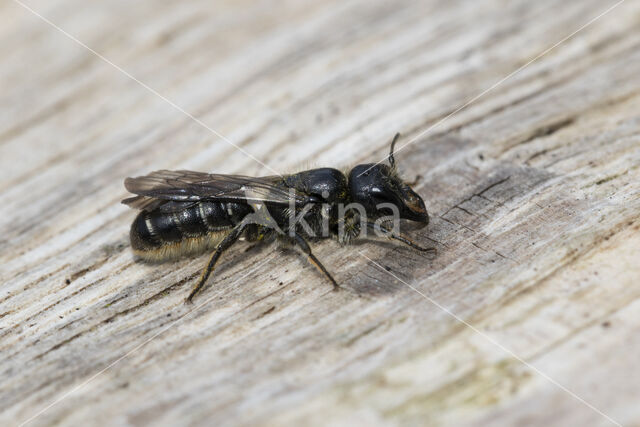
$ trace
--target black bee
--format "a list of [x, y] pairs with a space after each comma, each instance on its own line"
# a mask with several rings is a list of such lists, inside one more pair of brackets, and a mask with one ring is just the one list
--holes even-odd
[[221, 254], [242, 237], [249, 241], [280, 240], [298, 246], [315, 266], [338, 288], [338, 284], [311, 251], [307, 239], [335, 237], [342, 243], [347, 243], [367, 229], [376, 231], [421, 251], [435, 251], [435, 248], [423, 248], [387, 225], [394, 219], [406, 219], [428, 225], [429, 217], [423, 200], [397, 173], [393, 152], [399, 133], [390, 144], [389, 164], [362, 164], [354, 167], [346, 174], [334, 168], [319, 168], [283, 176], [252, 177], [239, 175], [212, 174], [182, 170], [178, 171], [159, 170], [145, 176], [126, 179], [124, 184], [128, 191], [137, 195], [121, 201], [126, 205], [141, 210], [131, 226], [130, 239], [134, 254], [145, 260], [157, 262], [215, 249], [197, 284], [187, 298], [189, 303], [205, 284]]

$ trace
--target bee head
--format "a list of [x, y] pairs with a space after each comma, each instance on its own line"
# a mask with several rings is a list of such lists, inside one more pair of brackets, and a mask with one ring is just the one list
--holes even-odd
[[397, 133], [393, 140], [389, 157], [390, 166], [385, 164], [363, 164], [355, 166], [350, 172], [348, 177], [350, 195], [353, 202], [361, 204], [369, 217], [374, 218], [384, 216], [393, 215], [393, 209], [381, 204], [391, 204], [397, 207], [400, 218], [428, 224], [429, 218], [423, 199], [406, 183], [398, 176], [393, 155], [393, 149], [399, 135]]

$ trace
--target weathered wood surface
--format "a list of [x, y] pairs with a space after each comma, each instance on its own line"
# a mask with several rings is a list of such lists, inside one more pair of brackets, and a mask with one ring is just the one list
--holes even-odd
[[[419, 241], [438, 246], [435, 258], [389, 244], [362, 243], [345, 249], [330, 241], [315, 245], [315, 252], [349, 291], [334, 293], [324, 279], [296, 255], [239, 245], [225, 257], [216, 278], [191, 308], [183, 302], [206, 257], [157, 266], [134, 263], [128, 245], [128, 226], [136, 214], [122, 205], [124, 178], [162, 168], [185, 168], [226, 173], [271, 174], [267, 169], [11, 0], [0, 3], [0, 253], [2, 289], [0, 303], [0, 418], [4, 426], [29, 420], [31, 425], [64, 424], [138, 425], [159, 424], [263, 424], [458, 425], [611, 425], [611, 421], [563, 390], [558, 383], [622, 425], [640, 425], [640, 199], [640, 1], [628, 0], [402, 150], [396, 157], [406, 177], [422, 176], [416, 190], [424, 196], [433, 219], [428, 228], [409, 232]], [[277, 171], [290, 171], [302, 164], [343, 165], [380, 160], [396, 130], [408, 141], [614, 4], [600, 1], [308, 2], [95, 2], [31, 0], [30, 7]], [[430, 302], [428, 297], [478, 329], [473, 330]], [[515, 353], [557, 384], [514, 357]], [[387, 268], [383, 272], [362, 255]]]

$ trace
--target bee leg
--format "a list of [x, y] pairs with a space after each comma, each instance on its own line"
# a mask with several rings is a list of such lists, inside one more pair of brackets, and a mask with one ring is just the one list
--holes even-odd
[[329, 281], [333, 284], [334, 290], [338, 290], [339, 286], [335, 280], [322, 264], [313, 254], [310, 247], [304, 238], [299, 234], [297, 232], [293, 238], [294, 243], [298, 245], [307, 256], [308, 260], [312, 264], [329, 279]]
[[196, 294], [200, 291], [208, 279], [222, 253], [236, 242], [240, 236], [244, 228], [244, 224], [242, 224], [232, 229], [232, 230], [218, 245], [215, 251], [210, 258], [206, 267], [202, 272], [199, 280], [185, 301], [191, 303]]
[[387, 237], [401, 242], [413, 248], [422, 252], [427, 252], [436, 253], [437, 249], [433, 247], [426, 248], [419, 245], [413, 241], [409, 238], [401, 234], [396, 234], [382, 224], [377, 224], [368, 221], [367, 225], [375, 231], [378, 227], [385, 232]]
[[401, 235], [398, 235], [391, 233], [389, 238], [397, 240], [417, 250], [422, 252], [426, 252], [437, 253], [437, 249], [434, 247], [423, 247], [414, 242], [410, 239], [405, 236]]

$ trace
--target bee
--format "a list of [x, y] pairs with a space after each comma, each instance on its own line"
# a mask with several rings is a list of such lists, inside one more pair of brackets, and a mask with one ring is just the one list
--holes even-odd
[[400, 134], [396, 134], [392, 141], [388, 159], [389, 164], [359, 164], [346, 173], [334, 168], [318, 168], [282, 176], [277, 175], [260, 177], [214, 174], [184, 170], [158, 170], [145, 176], [125, 178], [124, 187], [136, 196], [125, 199], [121, 202], [141, 211], [131, 225], [130, 234], [131, 247], [136, 256], [144, 261], [159, 262], [209, 251], [213, 252], [198, 281], [187, 298], [187, 302], [191, 302], [208, 280], [222, 254], [240, 239], [254, 242], [279, 240], [299, 248], [313, 265], [338, 289], [338, 283], [313, 253], [307, 241], [332, 237], [345, 244], [371, 230], [418, 250], [435, 252], [435, 248], [422, 247], [399, 232], [399, 226], [388, 227], [393, 220], [396, 226], [400, 218], [427, 225], [429, 218], [423, 199], [398, 174], [394, 157], [394, 146]]

